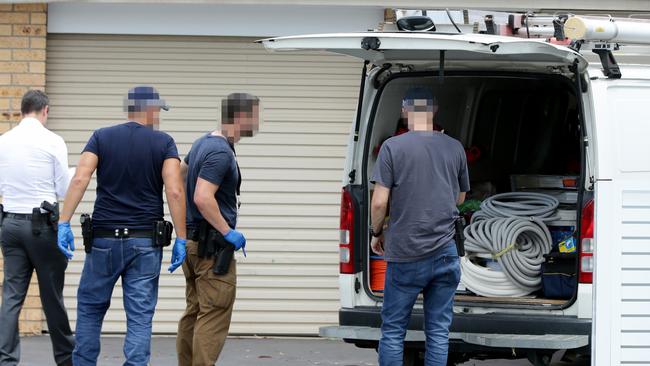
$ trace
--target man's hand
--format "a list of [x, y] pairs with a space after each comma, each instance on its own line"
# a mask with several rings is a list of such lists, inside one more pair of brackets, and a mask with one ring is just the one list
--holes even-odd
[[383, 234], [378, 237], [372, 237], [371, 244], [371, 248], [374, 253], [380, 256], [384, 256], [384, 236]]
[[57, 234], [58, 238], [58, 242], [57, 244], [59, 249], [70, 261], [73, 257], [73, 253], [71, 253], [75, 250], [74, 241], [74, 236], [71, 229], [69, 222], [62, 222], [58, 224], [58, 230]]
[[177, 237], [172, 251], [172, 258], [170, 267], [168, 269], [169, 272], [172, 273], [180, 266], [181, 266], [186, 257], [186, 240]]
[[223, 238], [234, 246], [236, 251], [243, 249], [244, 254], [245, 256], [245, 250], [246, 240], [244, 236], [241, 232], [234, 230], [231, 229]]

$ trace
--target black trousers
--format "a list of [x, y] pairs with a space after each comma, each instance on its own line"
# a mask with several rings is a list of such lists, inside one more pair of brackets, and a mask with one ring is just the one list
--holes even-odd
[[71, 365], [71, 356], [74, 346], [74, 341], [63, 299], [64, 274], [68, 263], [67, 258], [58, 250], [56, 233], [46, 224], [38, 225], [39, 235], [33, 234], [31, 221], [5, 217], [0, 234], [0, 240], [4, 262], [4, 278], [2, 290], [2, 303], [0, 309], [0, 366], [13, 366], [19, 364], [20, 354], [18, 327], [19, 314], [24, 302], [33, 271], [36, 270], [42, 305], [46, 318], [53, 348], [56, 365]]

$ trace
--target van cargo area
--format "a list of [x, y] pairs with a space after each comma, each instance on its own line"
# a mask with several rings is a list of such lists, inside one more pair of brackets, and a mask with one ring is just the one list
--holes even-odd
[[[565, 76], [559, 75], [520, 73], [469, 73], [447, 71], [443, 78], [431, 73], [411, 72], [396, 73], [389, 77], [378, 90], [379, 95], [374, 101], [368, 127], [365, 182], [370, 178], [381, 144], [388, 138], [408, 131], [408, 127], [401, 115], [401, 98], [409, 87], [420, 86], [430, 88], [438, 99], [439, 109], [434, 121], [438, 128], [461, 142], [466, 150], [471, 186], [466, 202], [458, 208], [469, 224], [484, 201], [496, 200], [495, 195], [512, 192], [543, 194], [559, 204], [549, 220], [542, 222], [550, 235], [550, 244], [542, 254], [546, 254], [535, 267], [540, 284], [531, 291], [502, 291], [500, 287], [483, 290], [481, 282], [485, 276], [504, 271], [501, 261], [503, 254], [511, 250], [523, 250], [524, 243], [510, 243], [502, 252], [487, 254], [473, 253], [466, 241], [467, 256], [463, 260], [463, 274], [456, 298], [456, 306], [524, 307], [565, 308], [575, 301], [579, 278], [578, 264], [579, 222], [583, 198], [583, 163], [580, 115], [573, 82]], [[374, 300], [381, 301], [386, 263], [368, 248], [365, 266], [365, 290]], [[368, 185], [368, 198], [372, 197], [372, 184]], [[532, 200], [525, 195], [520, 201], [526, 202]]]

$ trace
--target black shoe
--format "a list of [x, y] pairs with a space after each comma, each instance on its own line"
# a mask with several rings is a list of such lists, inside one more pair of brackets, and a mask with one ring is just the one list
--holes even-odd
[[57, 366], [73, 366], [72, 359], [73, 358], [71, 358], [67, 359], [68, 360], [61, 362], [63, 363], [58, 363]]

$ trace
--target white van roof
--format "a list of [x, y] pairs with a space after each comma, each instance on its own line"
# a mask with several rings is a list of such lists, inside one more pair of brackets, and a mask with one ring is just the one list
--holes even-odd
[[557, 72], [558, 67], [565, 67], [577, 62], [581, 71], [588, 67], [588, 62], [577, 52], [567, 47], [546, 42], [542, 40], [480, 34], [440, 34], [409, 32], [367, 32], [363, 33], [344, 33], [307, 35], [270, 38], [259, 41], [268, 49], [274, 51], [313, 50], [327, 51], [355, 57], [379, 65], [386, 63], [399, 63], [413, 65], [438, 65], [441, 51], [445, 51], [445, 65], [453, 67], [473, 67], [480, 66], [493, 69], [522, 69], [541, 72]]

